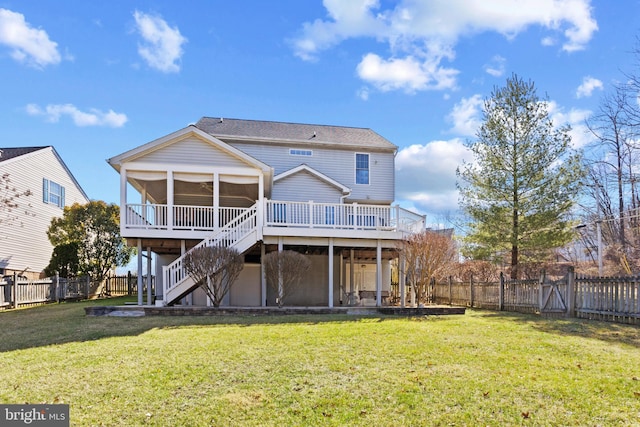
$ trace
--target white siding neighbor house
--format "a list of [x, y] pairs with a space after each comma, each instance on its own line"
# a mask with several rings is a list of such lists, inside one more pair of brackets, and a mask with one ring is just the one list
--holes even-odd
[[11, 275], [15, 272], [30, 278], [38, 278], [49, 263], [53, 248], [48, 239], [46, 232], [53, 218], [62, 216], [64, 207], [76, 203], [85, 204], [90, 200], [52, 145], [39, 147], [0, 148], [0, 175], [10, 182], [9, 189], [2, 188], [4, 197], [19, 193], [30, 192], [30, 196], [21, 196], [16, 200], [18, 207], [10, 209], [0, 209], [0, 275]]
[[[289, 298], [286, 304], [295, 306], [382, 305], [389, 294], [391, 283], [391, 261], [400, 256], [399, 245], [406, 234], [425, 229], [424, 217], [394, 205], [394, 160], [397, 147], [370, 129], [334, 126], [203, 117], [195, 124], [111, 158], [108, 162], [120, 175], [121, 209], [121, 232], [129, 244], [138, 248], [139, 285], [142, 290], [143, 251], [147, 253], [148, 272], [153, 253], [156, 261], [156, 305], [181, 304], [208, 305], [207, 299], [181, 265], [184, 254], [197, 245], [229, 245], [244, 255], [245, 268], [222, 304], [228, 306], [276, 306], [276, 295], [266, 284], [261, 260], [270, 251], [293, 250], [307, 255], [312, 265], [300, 291]], [[138, 304], [144, 304], [140, 291]], [[154, 303], [148, 294], [147, 304]]]

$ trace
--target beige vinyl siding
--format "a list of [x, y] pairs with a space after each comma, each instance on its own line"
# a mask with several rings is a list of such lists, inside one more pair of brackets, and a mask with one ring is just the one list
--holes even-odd
[[248, 167], [245, 162], [214, 146], [196, 137], [192, 136], [154, 151], [136, 160], [144, 162], [174, 164], [201, 165], [216, 165], [230, 167]]
[[[355, 151], [320, 147], [267, 144], [232, 141], [224, 141], [236, 148], [273, 167], [275, 175], [279, 174], [300, 165], [305, 164], [347, 187], [353, 189], [348, 201], [379, 203], [392, 203], [395, 198], [394, 190], [395, 184], [394, 161], [394, 153], [390, 151], [369, 151], [360, 148], [357, 152], [369, 154], [370, 172], [370, 183], [366, 185], [355, 185]], [[297, 156], [288, 154], [290, 148], [307, 149], [312, 149], [313, 156]]]
[[305, 171], [302, 171], [274, 182], [272, 197], [273, 200], [293, 201], [305, 202], [311, 200], [320, 203], [340, 203], [342, 194], [341, 190], [317, 177], [312, 175]]
[[[0, 268], [39, 273], [48, 265], [53, 248], [49, 242], [46, 233], [52, 218], [62, 216], [63, 209], [55, 205], [43, 202], [43, 177], [64, 187], [65, 191], [65, 204], [69, 206], [76, 202], [83, 204], [88, 202], [67, 171], [50, 148], [45, 149], [9, 160], [0, 163], [0, 173], [8, 173], [13, 185], [19, 193], [28, 189], [32, 192], [32, 196], [19, 198], [20, 206], [16, 211], [18, 217], [15, 221], [8, 223], [3, 220], [0, 224]], [[30, 214], [24, 214], [25, 209]]]

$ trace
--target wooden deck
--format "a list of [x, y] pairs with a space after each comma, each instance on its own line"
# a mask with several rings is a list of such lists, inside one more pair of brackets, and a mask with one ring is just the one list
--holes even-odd
[[188, 306], [183, 307], [179, 306], [165, 307], [125, 305], [127, 306], [103, 306], [85, 307], [86, 316], [110, 316], [129, 317], [152, 316], [252, 316], [294, 315], [339, 314], [366, 316], [371, 315], [416, 316], [443, 315], [465, 315], [465, 307], [443, 306], [429, 306], [416, 308], [384, 307], [285, 307], [281, 308], [275, 307], [224, 307], [216, 308], [212, 307]]

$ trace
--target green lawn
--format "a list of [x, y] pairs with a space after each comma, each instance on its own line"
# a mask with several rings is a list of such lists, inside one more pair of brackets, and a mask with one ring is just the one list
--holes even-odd
[[587, 426], [640, 425], [640, 328], [589, 321], [540, 319], [534, 316], [473, 311], [461, 316], [437, 316], [420, 318], [336, 316], [330, 315], [261, 317], [157, 317], [135, 318], [85, 317], [83, 308], [90, 304], [107, 304], [103, 301], [53, 305], [0, 313], [0, 403], [70, 403], [72, 425], [236, 426], [325, 425], [401, 426], [558, 425]]

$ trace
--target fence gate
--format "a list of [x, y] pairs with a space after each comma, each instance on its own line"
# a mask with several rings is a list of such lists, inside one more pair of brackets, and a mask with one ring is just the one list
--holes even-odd
[[540, 314], [566, 314], [568, 311], [567, 297], [568, 287], [566, 278], [554, 281], [546, 279], [540, 284]]

